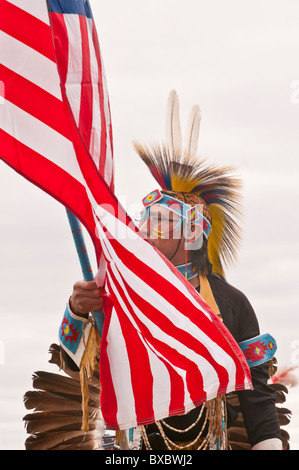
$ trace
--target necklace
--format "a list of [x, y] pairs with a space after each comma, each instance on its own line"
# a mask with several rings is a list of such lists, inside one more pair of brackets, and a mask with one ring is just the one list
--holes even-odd
[[196, 420], [188, 427], [184, 429], [178, 429], [171, 426], [163, 420], [160, 420], [160, 421], [163, 425], [169, 429], [178, 433], [184, 433], [189, 431], [194, 428], [201, 418], [203, 414], [203, 412], [205, 408], [204, 403], [201, 408], [200, 412]]
[[[188, 431], [194, 427], [199, 421], [202, 416], [205, 406], [202, 404], [202, 408], [195, 422], [191, 424], [188, 428], [182, 429], [184, 430], [177, 429], [167, 424], [164, 420], [156, 421], [155, 425], [156, 424], [167, 449], [170, 450], [187, 450], [192, 448], [196, 445], [199, 444], [196, 450], [203, 450], [207, 448], [209, 444], [209, 440], [211, 433], [211, 429], [208, 430], [208, 434], [202, 439], [202, 434], [205, 429], [207, 422], [209, 418], [209, 414], [207, 411], [204, 422], [198, 434], [193, 441], [189, 442], [185, 444], [178, 444], [174, 442], [166, 435], [162, 425], [162, 423], [168, 428], [180, 434], [184, 433]], [[144, 425], [141, 429], [141, 432], [144, 443], [147, 450], [152, 450]]]
[[[199, 442], [200, 439], [205, 428], [206, 423], [207, 423], [208, 416], [206, 413], [205, 421], [199, 433], [194, 440], [184, 445], [180, 444], [182, 445], [177, 444], [171, 440], [167, 437], [162, 426], [161, 422], [157, 421], [156, 423], [162, 437], [168, 450], [185, 450], [189, 449]], [[206, 443], [206, 438], [205, 438], [198, 448], [198, 450], [203, 447]]]
[[192, 263], [190, 261], [189, 263], [175, 266], [180, 272], [181, 274], [189, 280], [195, 277], [199, 274], [199, 271], [195, 268], [192, 267]]
[[[173, 442], [165, 433], [162, 424], [172, 430], [178, 433], [178, 434], [186, 432], [195, 426], [195, 422], [183, 430], [179, 430], [168, 425], [164, 420], [156, 421], [156, 424], [165, 445], [168, 450], [206, 450], [215, 447], [216, 443], [218, 442], [217, 446], [225, 447], [227, 439], [226, 438], [226, 422], [225, 425], [225, 429], [220, 430], [218, 421], [223, 411], [223, 397], [217, 397], [217, 398], [209, 401], [203, 405], [200, 413], [196, 420], [198, 422], [203, 413], [203, 409], [206, 408], [206, 413], [204, 422], [198, 434], [192, 442]], [[141, 426], [141, 433], [146, 450], [153, 450], [151, 446], [144, 426]], [[208, 422], [208, 428], [205, 436], [202, 435], [206, 428]], [[220, 435], [224, 436], [224, 441], [221, 439]]]

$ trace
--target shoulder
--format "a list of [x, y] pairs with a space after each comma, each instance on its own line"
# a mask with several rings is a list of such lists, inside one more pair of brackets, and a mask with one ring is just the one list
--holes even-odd
[[253, 308], [250, 302], [244, 293], [221, 278], [211, 273], [208, 278], [214, 295], [222, 308], [220, 308], [223, 317], [224, 323], [228, 323], [233, 322], [235, 325], [234, 329], [235, 333], [234, 335], [238, 342], [257, 336], [259, 333], [259, 326], [257, 318]]
[[209, 282], [213, 291], [217, 296], [221, 296], [222, 300], [227, 303], [232, 304], [232, 302], [235, 306], [240, 305], [251, 305], [248, 299], [244, 293], [232, 285], [222, 278], [215, 274], [210, 274], [208, 277]]

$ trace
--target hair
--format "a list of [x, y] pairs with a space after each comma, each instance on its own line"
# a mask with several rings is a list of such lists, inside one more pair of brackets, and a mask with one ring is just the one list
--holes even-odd
[[206, 238], [204, 236], [203, 241], [203, 243], [201, 248], [197, 250], [191, 251], [191, 259], [192, 267], [197, 269], [201, 275], [205, 276], [211, 273], [212, 271], [212, 265], [209, 259], [208, 252], [208, 242]]

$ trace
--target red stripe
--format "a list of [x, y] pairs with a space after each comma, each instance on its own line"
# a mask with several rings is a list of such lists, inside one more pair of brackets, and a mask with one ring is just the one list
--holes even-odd
[[[148, 354], [136, 330], [128, 319], [126, 315], [121, 315], [122, 309], [119, 300], [119, 296], [113, 295], [113, 302], [115, 310], [118, 312], [118, 317], [126, 347], [128, 358], [130, 364], [132, 388], [135, 401], [135, 410], [138, 424], [140, 424], [144, 416], [148, 416], [151, 423], [154, 419], [154, 414], [152, 397], [153, 383], [153, 379]], [[108, 277], [107, 282], [109, 292], [113, 291]]]
[[70, 175], [52, 162], [23, 144], [0, 128], [0, 151], [1, 159], [14, 169], [20, 174], [61, 203], [74, 213], [87, 229], [94, 243], [97, 254], [101, 252], [99, 241], [95, 236], [95, 225], [89, 201], [88, 201], [85, 188], [76, 180]]
[[66, 122], [63, 102], [25, 78], [0, 64], [0, 76], [5, 86], [5, 99], [12, 103], [53, 129], [60, 134], [70, 140], [70, 133]]
[[103, 71], [101, 59], [100, 49], [96, 27], [93, 21], [92, 36], [94, 49], [98, 66], [98, 72], [99, 82], [98, 86], [99, 98], [99, 105], [101, 117], [101, 132], [100, 153], [99, 170], [101, 175], [105, 176], [105, 169], [107, 154], [107, 126], [105, 113], [104, 106], [104, 98], [103, 75], [104, 71]]
[[5, 0], [0, 0], [0, 29], [9, 35], [20, 41], [46, 57], [55, 62], [55, 57], [51, 33], [49, 25], [46, 24], [30, 14], [18, 7]]
[[184, 382], [182, 378], [163, 357], [159, 359], [162, 361], [168, 372], [170, 380], [170, 398], [168, 414], [170, 416], [181, 414], [185, 413], [184, 401], [185, 391], [185, 386]]
[[79, 122], [79, 131], [82, 137], [86, 147], [86, 148], [89, 153], [90, 146], [92, 125], [93, 107], [93, 96], [92, 83], [90, 59], [90, 54], [88, 34], [87, 23], [86, 17], [80, 15], [79, 17], [81, 34], [82, 48], [82, 75], [81, 96], [81, 100]]
[[102, 385], [101, 390], [101, 409], [104, 420], [108, 428], [114, 429], [118, 429], [117, 418], [117, 412], [118, 406], [111, 373], [109, 359], [107, 352], [108, 343], [107, 340], [107, 334], [109, 329], [111, 318], [112, 306], [108, 299], [105, 299], [104, 311], [105, 313], [105, 318], [101, 342], [100, 359], [100, 381]]
[[64, 86], [66, 82], [68, 69], [69, 53], [68, 34], [63, 15], [56, 13], [52, 13], [49, 15], [50, 19], [51, 29], [52, 35], [54, 42], [56, 61], [59, 73], [62, 86]]

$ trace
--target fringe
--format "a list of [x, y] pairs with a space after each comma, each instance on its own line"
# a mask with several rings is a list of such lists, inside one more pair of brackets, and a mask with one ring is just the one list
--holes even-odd
[[207, 402], [206, 405], [208, 415], [209, 425], [208, 435], [211, 436], [212, 440], [211, 445], [213, 445], [217, 439], [220, 442], [223, 450], [227, 449], [227, 432], [226, 411], [226, 407], [225, 396], [219, 396]]
[[269, 369], [269, 378], [271, 379], [274, 375], [277, 369], [277, 361], [275, 357], [272, 358], [272, 359], [268, 361]]
[[62, 353], [60, 349], [59, 356], [59, 369], [65, 371], [66, 369], [66, 365], [62, 355]]
[[80, 377], [82, 400], [81, 406], [82, 408], [82, 425], [81, 430], [85, 432], [89, 432], [88, 413], [89, 391], [88, 385], [88, 381], [92, 376], [96, 366], [99, 355], [100, 345], [100, 337], [95, 327], [93, 326], [90, 331], [88, 339], [84, 353], [80, 366]]
[[116, 430], [115, 437], [115, 442], [120, 448], [120, 450], [130, 450], [126, 448], [127, 446], [126, 430]]

